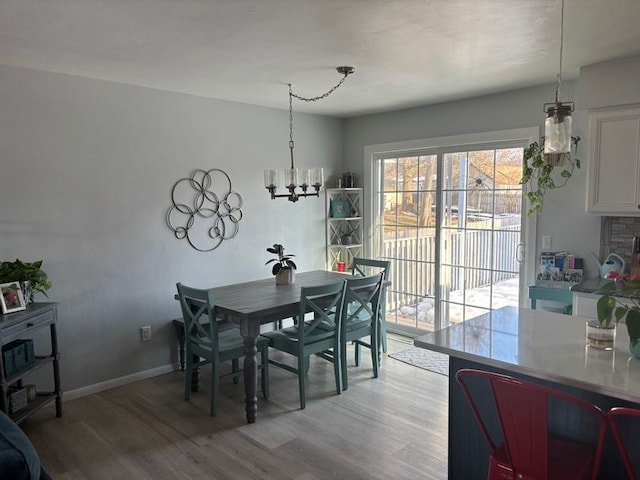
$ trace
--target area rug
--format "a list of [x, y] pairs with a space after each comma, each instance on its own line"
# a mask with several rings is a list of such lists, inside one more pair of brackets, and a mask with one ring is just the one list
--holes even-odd
[[449, 356], [445, 354], [417, 347], [413, 347], [406, 350], [391, 354], [388, 355], [389, 357], [417, 367], [428, 370], [441, 375], [448, 376], [449, 368]]

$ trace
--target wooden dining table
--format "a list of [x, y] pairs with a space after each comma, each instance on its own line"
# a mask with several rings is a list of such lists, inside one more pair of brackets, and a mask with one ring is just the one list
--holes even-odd
[[295, 316], [299, 313], [299, 307], [301, 288], [321, 285], [343, 280], [350, 277], [349, 273], [321, 270], [315, 270], [296, 274], [295, 283], [282, 285], [276, 284], [274, 277], [253, 281], [211, 288], [218, 317], [223, 316], [240, 325], [240, 332], [244, 340], [244, 377], [246, 416], [248, 423], [255, 423], [257, 415], [257, 377], [256, 342], [260, 332], [260, 325]]

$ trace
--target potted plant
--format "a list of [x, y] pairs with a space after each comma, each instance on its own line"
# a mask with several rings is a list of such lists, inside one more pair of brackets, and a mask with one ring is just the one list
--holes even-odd
[[629, 348], [631, 353], [640, 359], [640, 278], [636, 278], [628, 280], [617, 279], [619, 280], [609, 282], [596, 292], [605, 294], [597, 301], [597, 308], [598, 322], [602, 325], [618, 324], [623, 319], [625, 322], [630, 341]]
[[276, 278], [276, 284], [290, 284], [295, 282], [295, 271], [297, 267], [293, 260], [290, 259], [295, 256], [294, 254], [285, 255], [283, 246], [279, 244], [275, 244], [271, 247], [267, 248], [267, 252], [277, 255], [277, 258], [271, 259], [266, 262], [265, 265], [272, 263], [274, 263], [272, 269], [272, 273]]
[[41, 268], [43, 261], [39, 260], [34, 262], [25, 262], [17, 259], [13, 262], [5, 261], [0, 264], [0, 283], [6, 283], [16, 281], [20, 282], [24, 297], [25, 302], [33, 301], [34, 293], [38, 292], [48, 297], [46, 291], [51, 288], [52, 284], [47, 275]]
[[[539, 213], [543, 206], [544, 196], [548, 190], [561, 188], [566, 184], [573, 174], [575, 168], [580, 168], [580, 159], [571, 159], [569, 154], [557, 154], [549, 156], [545, 156], [544, 151], [544, 138], [539, 142], [532, 142], [524, 151], [524, 155], [523, 174], [519, 183], [525, 186], [526, 191], [525, 194], [530, 203], [530, 208], [527, 213], [530, 216]], [[561, 166], [562, 160], [566, 160], [569, 164], [560, 173], [561, 183], [556, 183], [553, 177], [558, 175], [552, 175], [556, 166]], [[579, 137], [572, 137], [572, 143], [577, 153], [577, 145], [580, 139]]]
[[353, 234], [357, 232], [358, 228], [357, 227], [353, 227], [349, 225], [346, 225], [341, 236], [340, 240], [342, 245], [349, 245], [353, 244]]

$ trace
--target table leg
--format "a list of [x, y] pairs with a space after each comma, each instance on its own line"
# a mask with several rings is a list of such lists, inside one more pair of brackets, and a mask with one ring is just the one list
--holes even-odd
[[179, 347], [179, 357], [181, 371], [185, 369], [185, 329], [183, 321], [180, 319], [176, 319], [172, 321], [175, 326], [178, 339]]
[[251, 325], [247, 323], [243, 322], [240, 327], [241, 333], [244, 339], [244, 375], [245, 397], [246, 417], [248, 423], [255, 423], [257, 415], [257, 362], [256, 355], [257, 351], [256, 344], [259, 333], [259, 326]]

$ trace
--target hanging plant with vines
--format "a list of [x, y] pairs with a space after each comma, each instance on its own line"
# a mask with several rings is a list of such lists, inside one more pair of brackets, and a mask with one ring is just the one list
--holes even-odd
[[[544, 138], [539, 142], [533, 142], [524, 150], [523, 165], [523, 174], [519, 183], [525, 186], [525, 196], [529, 201], [530, 207], [527, 213], [529, 217], [536, 214], [542, 210], [544, 203], [544, 197], [547, 191], [560, 188], [566, 185], [568, 181], [572, 176], [576, 168], [580, 169], [580, 160], [576, 158], [572, 159], [570, 154], [554, 154], [550, 156], [544, 154]], [[574, 153], [577, 152], [577, 147], [580, 137], [573, 137], [571, 142], [574, 147]], [[553, 179], [558, 176], [552, 172], [559, 166], [565, 167], [559, 172], [560, 182]]]

